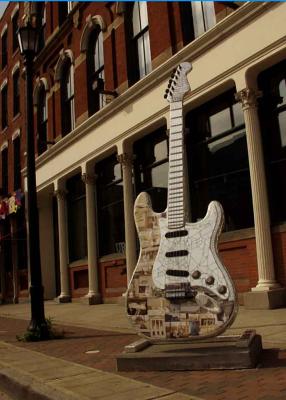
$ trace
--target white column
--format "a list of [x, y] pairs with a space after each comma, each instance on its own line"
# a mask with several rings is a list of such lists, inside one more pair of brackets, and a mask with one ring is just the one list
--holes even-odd
[[123, 172], [123, 184], [124, 206], [125, 237], [126, 249], [126, 255], [127, 277], [127, 284], [129, 283], [136, 265], [137, 260], [136, 249], [136, 235], [134, 219], [134, 200], [133, 193], [132, 174], [132, 170], [133, 156], [128, 153], [123, 153], [117, 156], [118, 161], [121, 163]]
[[89, 175], [86, 173], [82, 173], [82, 179], [85, 184], [86, 192], [86, 207], [87, 229], [87, 240], [88, 262], [89, 291], [87, 295], [88, 302], [90, 305], [95, 304], [99, 304], [101, 301], [101, 297], [99, 292], [98, 269], [97, 258], [98, 260], [97, 247], [96, 222], [96, 218], [95, 187], [95, 176]]
[[273, 257], [268, 200], [265, 173], [264, 160], [262, 147], [260, 125], [257, 110], [257, 104], [256, 99], [260, 95], [251, 89], [247, 88], [237, 93], [236, 98], [242, 103], [242, 107], [244, 114], [246, 133], [252, 194], [255, 230], [256, 247], [258, 270], [258, 281], [257, 286], [251, 291], [267, 291], [271, 289], [279, 288], [281, 286], [276, 282], [275, 275]]
[[66, 191], [62, 189], [57, 189], [55, 193], [57, 199], [58, 213], [58, 219], [59, 241], [59, 250], [60, 272], [60, 276], [61, 292], [58, 298], [59, 302], [63, 303], [71, 301], [70, 291], [69, 276], [69, 265], [68, 245], [67, 226], [66, 203]]

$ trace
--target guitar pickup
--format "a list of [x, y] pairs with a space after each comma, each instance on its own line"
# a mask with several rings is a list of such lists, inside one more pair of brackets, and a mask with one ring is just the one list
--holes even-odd
[[170, 276], [181, 277], [187, 277], [189, 276], [189, 272], [184, 270], [178, 270], [168, 269], [166, 272], [166, 274]]
[[174, 238], [186, 236], [188, 235], [188, 231], [186, 230], [181, 230], [177, 231], [170, 231], [165, 234], [165, 237], [168, 238]]
[[178, 251], [174, 251], [166, 252], [165, 255], [167, 257], [179, 257], [186, 256], [190, 253], [186, 250], [176, 250]]

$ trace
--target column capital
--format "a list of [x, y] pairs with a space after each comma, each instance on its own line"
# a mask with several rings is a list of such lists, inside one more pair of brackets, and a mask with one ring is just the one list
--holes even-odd
[[81, 176], [82, 181], [87, 185], [95, 185], [96, 181], [98, 177], [99, 176], [95, 174], [91, 174], [83, 173]]
[[125, 152], [121, 154], [118, 154], [117, 157], [117, 161], [121, 164], [123, 168], [126, 167], [132, 167], [134, 158], [133, 154], [132, 154]]
[[249, 88], [245, 88], [235, 94], [235, 99], [240, 102], [242, 103], [242, 107], [245, 111], [245, 109], [254, 108], [257, 106], [257, 99], [261, 97], [262, 97], [262, 92]]
[[54, 191], [54, 196], [56, 196], [58, 200], [63, 200], [65, 199], [67, 194], [67, 190], [63, 189], [58, 189]]

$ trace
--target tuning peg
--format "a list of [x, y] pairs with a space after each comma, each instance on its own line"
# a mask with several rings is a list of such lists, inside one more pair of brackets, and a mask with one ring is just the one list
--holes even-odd
[[165, 100], [168, 96], [167, 94], [164, 94], [164, 95]]
[[166, 89], [165, 92], [167, 95], [169, 93], [169, 89]]
[[168, 85], [168, 88], [170, 88], [172, 84], [171, 81]]
[[173, 69], [173, 73], [175, 73], [177, 69], [175, 69], [177, 68]]

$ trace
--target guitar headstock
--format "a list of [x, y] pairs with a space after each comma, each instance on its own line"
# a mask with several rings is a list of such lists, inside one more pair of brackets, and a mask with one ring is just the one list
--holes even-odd
[[190, 86], [187, 77], [187, 73], [192, 70], [192, 64], [188, 62], [182, 62], [174, 71], [169, 82], [168, 87], [165, 92], [164, 98], [166, 98], [168, 102], [182, 101], [185, 94], [190, 90]]

